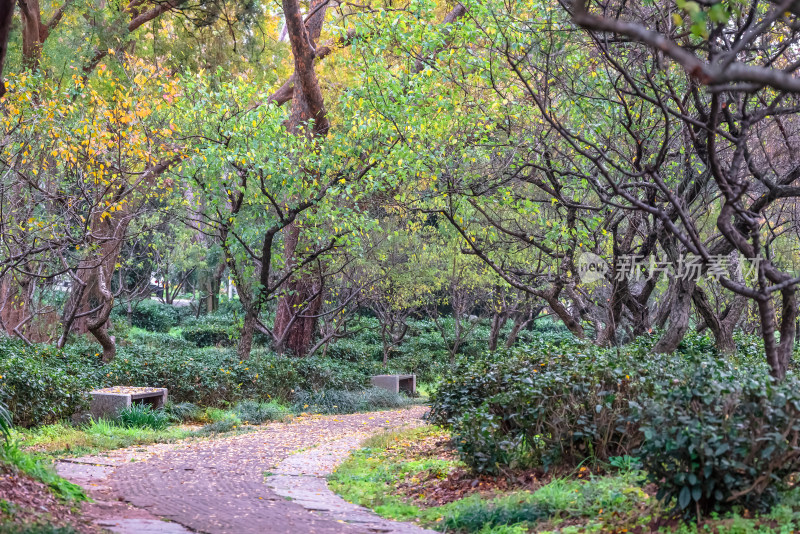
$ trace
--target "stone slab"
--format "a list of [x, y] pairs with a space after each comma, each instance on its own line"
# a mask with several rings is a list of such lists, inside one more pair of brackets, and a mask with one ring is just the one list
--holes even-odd
[[416, 375], [398, 375], [376, 375], [371, 377], [371, 382], [372, 386], [384, 389], [396, 393], [398, 393], [402, 391], [412, 396], [416, 394]]
[[147, 519], [111, 519], [96, 521], [95, 524], [107, 530], [117, 534], [189, 534], [193, 532], [176, 523], [161, 520]]
[[103, 418], [115, 419], [119, 412], [135, 403], [147, 403], [155, 409], [163, 408], [167, 400], [168, 392], [167, 388], [110, 387], [90, 392], [91, 399], [90, 414], [96, 420]]

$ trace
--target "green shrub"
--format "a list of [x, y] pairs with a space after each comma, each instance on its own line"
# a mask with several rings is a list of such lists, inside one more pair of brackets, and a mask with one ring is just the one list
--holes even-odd
[[[542, 507], [540, 504], [531, 502], [523, 496], [513, 495], [509, 497], [490, 500], [486, 500], [476, 496], [464, 499], [451, 509], [443, 519], [441, 527], [448, 532], [477, 532], [483, 529], [507, 525], [532, 524], [551, 517], [553, 511]], [[527, 533], [527, 529], [521, 531]]]
[[776, 502], [780, 491], [790, 486], [792, 476], [800, 470], [800, 379], [791, 375], [782, 383], [776, 383], [768, 374], [765, 366], [749, 366], [742, 371], [725, 362], [709, 360], [698, 363], [688, 380], [681, 382], [665, 381], [662, 385], [663, 392], [643, 403], [635, 416], [646, 439], [637, 453], [650, 480], [656, 482], [659, 488], [658, 497], [667, 500], [674, 498], [677, 506], [684, 514], [691, 515], [728, 510], [739, 504], [751, 509], [765, 510]]
[[181, 337], [174, 336], [167, 333], [143, 331], [139, 330], [129, 335], [126, 344], [137, 346], [146, 345], [152, 347], [156, 347], [163, 350], [186, 350], [195, 348], [195, 344]]
[[342, 414], [395, 408], [407, 406], [412, 403], [411, 399], [402, 394], [393, 393], [381, 388], [372, 388], [362, 391], [328, 390], [314, 392], [298, 391], [295, 396], [294, 409], [298, 412], [308, 412], [326, 414]]
[[7, 443], [10, 436], [12, 423], [12, 416], [6, 405], [0, 400], [0, 434]]
[[0, 525], [0, 534], [78, 534], [77, 530], [70, 526], [59, 526], [51, 524], [38, 523], [32, 524], [9, 524], [5, 523]]
[[97, 383], [100, 365], [98, 357], [78, 355], [61, 351], [50, 345], [36, 345], [28, 346], [19, 340], [0, 337], [0, 402], [4, 402], [12, 414], [14, 424], [25, 427], [35, 424], [48, 424], [69, 417], [88, 406], [88, 393]]
[[[153, 332], [167, 332], [173, 327], [177, 326], [180, 321], [180, 312], [178, 308], [149, 299], [140, 302], [133, 307], [130, 319], [131, 325], [140, 328]], [[122, 306], [116, 306], [111, 317], [117, 322], [122, 321], [127, 321], [127, 309]]]
[[259, 424], [270, 421], [281, 421], [285, 419], [289, 413], [288, 409], [274, 401], [269, 403], [248, 400], [239, 403], [235, 406], [234, 411], [238, 419], [246, 423], [255, 424]]
[[233, 419], [225, 419], [213, 422], [203, 426], [199, 432], [206, 434], [212, 434], [229, 432], [235, 429], [240, 423]]
[[169, 401], [164, 405], [164, 410], [172, 421], [177, 422], [185, 422], [194, 420], [198, 418], [200, 411], [196, 405], [190, 402], [174, 403]]
[[641, 435], [634, 424], [624, 419], [629, 413], [629, 401], [652, 393], [659, 377], [680, 375], [683, 364], [679, 358], [656, 360], [647, 352], [647, 345], [635, 345], [624, 351], [606, 350], [574, 341], [568, 343], [544, 341], [508, 352], [501, 351], [478, 359], [462, 359], [433, 393], [430, 420], [437, 424], [452, 426], [454, 440], [462, 460], [476, 472], [496, 473], [505, 469], [531, 464], [575, 466], [588, 458], [603, 460], [628, 453], [640, 443]]
[[169, 415], [162, 410], [153, 409], [149, 404], [133, 404], [120, 411], [117, 418], [118, 422], [123, 426], [129, 428], [149, 428], [155, 430], [160, 430], [164, 428], [168, 425]]
[[231, 320], [227, 322], [216, 319], [211, 320], [207, 319], [189, 321], [183, 328], [181, 334], [184, 339], [193, 343], [199, 347], [220, 346], [232, 346], [236, 344], [240, 333], [240, 327]]
[[216, 312], [217, 314], [228, 315], [243, 315], [243, 308], [241, 302], [238, 298], [233, 299], [229, 299], [221, 295], [218, 309]]
[[200, 429], [200, 433], [209, 434], [229, 432], [242, 425], [242, 422], [235, 413], [231, 411], [212, 408], [208, 408], [205, 413], [205, 419], [211, 419], [211, 423], [207, 424]]

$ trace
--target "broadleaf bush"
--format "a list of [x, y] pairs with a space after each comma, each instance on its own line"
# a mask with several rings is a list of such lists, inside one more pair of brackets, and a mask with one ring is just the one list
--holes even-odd
[[664, 383], [660, 394], [638, 405], [632, 418], [637, 421], [645, 438], [637, 454], [650, 480], [659, 486], [658, 498], [672, 500], [684, 515], [705, 515], [711, 512], [727, 511], [736, 506], [765, 511], [777, 502], [780, 491], [790, 487], [794, 475], [800, 471], [800, 379], [791, 375], [782, 383], [776, 383], [763, 366], [741, 370], [725, 362], [710, 360], [699, 363], [687, 380], [676, 384], [671, 380]]
[[[181, 316], [181, 312], [179, 308], [150, 299], [145, 299], [133, 306], [130, 318], [131, 325], [143, 329], [154, 332], [167, 332], [180, 323]], [[112, 313], [112, 319], [116, 322], [128, 320], [127, 309], [122, 306], [116, 306]]]
[[97, 384], [99, 371], [99, 360], [94, 355], [79, 357], [72, 353], [61, 351], [51, 346], [43, 345], [27, 346], [20, 340], [5, 338], [0, 338], [0, 402], [4, 402], [13, 416], [13, 423], [24, 427], [36, 424], [48, 424], [69, 417], [88, 406], [89, 399], [88, 392]]
[[611, 457], [629, 454], [640, 442], [641, 436], [636, 427], [624, 418], [629, 412], [629, 401], [643, 394], [651, 395], [657, 379], [679, 372], [680, 362], [655, 362], [645, 350], [635, 350], [619, 354], [576, 342], [568, 346], [543, 342], [509, 352], [499, 352], [481, 359], [461, 360], [433, 394], [430, 418], [433, 423], [453, 426], [454, 439], [463, 461], [477, 472], [495, 473], [522, 465], [540, 463], [545, 466], [574, 467], [588, 458], [606, 460]]

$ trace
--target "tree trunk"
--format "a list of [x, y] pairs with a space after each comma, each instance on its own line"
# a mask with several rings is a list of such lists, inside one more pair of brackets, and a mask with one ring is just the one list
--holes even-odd
[[788, 366], [788, 359], [784, 362], [784, 356], [780, 351], [775, 339], [775, 324], [774, 326], [775, 312], [774, 306], [771, 296], [757, 301], [758, 310], [764, 344], [766, 359], [769, 366], [771, 375], [779, 380], [783, 380]]
[[[115, 339], [107, 333], [106, 327], [113, 305], [113, 296], [110, 291], [106, 282], [107, 278], [105, 270], [102, 266], [96, 270], [96, 292], [102, 297], [103, 301], [100, 311], [93, 317], [87, 321], [87, 328], [91, 332], [101, 345], [103, 350], [102, 359], [103, 363], [109, 363], [115, 356], [116, 352]], [[111, 272], [113, 275], [113, 268]]]
[[27, 282], [18, 279], [16, 274], [10, 271], [5, 276], [0, 279], [0, 324], [5, 331], [10, 335], [14, 335], [18, 328], [25, 320], [27, 305]]
[[42, 44], [46, 35], [46, 29], [42, 26], [39, 0], [18, 0], [18, 4], [20, 8], [22, 27], [22, 49], [23, 67], [30, 69], [36, 69], [38, 67]]
[[564, 324], [573, 335], [580, 339], [584, 339], [586, 336], [582, 325], [573, 316], [565, 306], [559, 301], [557, 297], [553, 297], [547, 296], [545, 299], [552, 311]]
[[385, 324], [381, 328], [381, 332], [383, 352], [383, 364], [385, 368], [388, 363], [388, 358], [391, 347], [389, 340], [387, 336], [387, 328]]
[[98, 251], [80, 261], [76, 270], [76, 275], [83, 283], [83, 291], [79, 290], [80, 286], [77, 282], [73, 283], [73, 289], [65, 305], [63, 316], [63, 338], [73, 329], [79, 333], [91, 332], [103, 348], [103, 361], [109, 361], [115, 356], [114, 341], [107, 333], [108, 321], [113, 304], [113, 296], [106, 282], [112, 277], [131, 218], [125, 211], [118, 211], [103, 218], [100, 213], [94, 213], [91, 227]]
[[275, 330], [283, 340], [282, 347], [287, 348], [298, 358], [307, 355], [312, 345], [317, 326], [317, 316], [321, 308], [322, 300], [321, 295], [322, 291], [321, 282], [317, 280], [310, 274], [305, 274], [299, 278], [293, 281], [287, 286], [290, 294], [279, 302], [279, 311], [283, 310], [283, 313], [276, 314]]
[[250, 313], [246, 313], [241, 333], [240, 341], [237, 347], [237, 355], [241, 361], [249, 359], [252, 347], [256, 324], [256, 318]]
[[718, 318], [715, 313], [705, 293], [700, 287], [696, 287], [692, 297], [695, 308], [704, 321], [704, 325], [710, 329], [715, 339], [715, 344], [719, 353], [725, 355], [735, 353], [737, 348], [732, 334], [747, 303], [747, 299], [740, 295], [734, 295], [732, 302]]
[[8, 40], [13, 20], [14, 4], [14, 0], [5, 0], [0, 3], [0, 98], [6, 93], [3, 75], [4, 66], [8, 48]]
[[514, 344], [520, 331], [528, 326], [539, 314], [543, 308], [541, 306], [531, 310], [527, 314], [523, 313], [519, 313], [516, 315], [514, 323], [505, 343], [505, 348], [510, 349]]
[[488, 343], [488, 350], [491, 352], [495, 352], [496, 350], [500, 333], [508, 318], [506, 312], [495, 312], [492, 318]]
[[795, 285], [781, 291], [782, 304], [780, 334], [780, 340], [777, 349], [777, 360], [778, 366], [772, 369], [772, 375], [781, 380], [785, 377], [787, 371], [792, 357], [796, 336], [796, 323], [798, 315], [798, 306], [796, 294], [797, 287]]
[[659, 354], [665, 354], [674, 352], [684, 337], [689, 328], [692, 295], [696, 284], [695, 280], [688, 278], [672, 279], [672, 284], [674, 288], [674, 296], [671, 303], [667, 329], [653, 348], [653, 352]]
[[[297, 0], [282, 0], [283, 7], [295, 68], [291, 115], [287, 122], [288, 130], [299, 135], [323, 136], [327, 133], [329, 125], [324, 105], [324, 100], [314, 68], [316, 53], [314, 46], [320, 35], [327, 7], [328, 0], [311, 0], [309, 8], [311, 15], [305, 23]], [[317, 324], [317, 315], [321, 305], [321, 295], [314, 296], [315, 282], [311, 273], [305, 272], [298, 274], [280, 298], [275, 321], [275, 330], [280, 338], [285, 339], [285, 345], [297, 356], [305, 356], [310, 349]], [[284, 229], [284, 251], [288, 270], [296, 267], [295, 255], [299, 239], [300, 230], [295, 222]], [[308, 303], [301, 317], [294, 317], [298, 309]], [[313, 121], [313, 126], [308, 129], [309, 121]]]

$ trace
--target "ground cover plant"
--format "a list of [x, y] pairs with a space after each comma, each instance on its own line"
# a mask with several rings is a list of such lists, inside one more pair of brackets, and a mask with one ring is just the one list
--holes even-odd
[[785, 380], [777, 383], [764, 363], [745, 352], [734, 358], [721, 359], [698, 340], [686, 344], [673, 354], [653, 359], [648, 339], [619, 349], [606, 349], [563, 339], [552, 344], [538, 343], [506, 353], [461, 362], [433, 391], [430, 420], [451, 428], [454, 445], [462, 461], [474, 472], [510, 476], [518, 470], [537, 466], [557, 475], [587, 465], [637, 465], [657, 489], [654, 496], [665, 504], [664, 514], [699, 518], [740, 509], [769, 511], [794, 484], [798, 455], [796, 378], [791, 370]]
[[31, 429], [17, 429], [13, 435], [20, 447], [52, 457], [91, 455], [102, 451], [154, 443], [167, 443], [189, 438], [195, 434], [191, 429], [172, 426], [156, 430], [146, 427], [129, 427], [112, 421], [100, 420], [77, 426], [69, 423], [57, 423], [41, 426]]
[[446, 532], [507, 534], [512, 533], [653, 532], [676, 533], [702, 532], [735, 533], [789, 533], [800, 526], [800, 506], [794, 490], [781, 493], [780, 504], [766, 515], [741, 508], [726, 514], [712, 514], [696, 522], [685, 524], [679, 520], [667, 520], [669, 508], [657, 498], [657, 487], [647, 483], [639, 465], [621, 457], [591, 468], [583, 466], [557, 477], [540, 470], [518, 471], [506, 477], [469, 474], [464, 463], [459, 461], [447, 431], [432, 426], [420, 429], [383, 434], [369, 440], [328, 478], [331, 487], [349, 501], [366, 506], [383, 516], [397, 520], [416, 521], [427, 527]]
[[0, 445], [0, 515], [0, 532], [19, 533], [40, 532], [45, 533], [70, 534], [86, 530], [86, 525], [76, 512], [81, 502], [86, 501], [87, 497], [82, 488], [58, 476], [46, 460], [21, 450], [15, 442], [9, 441]]

